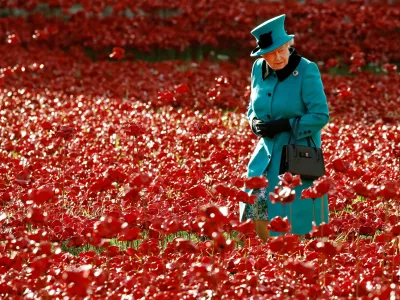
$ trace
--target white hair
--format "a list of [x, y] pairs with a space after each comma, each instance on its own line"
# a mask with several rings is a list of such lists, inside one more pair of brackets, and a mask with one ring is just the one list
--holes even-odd
[[294, 38], [292, 38], [292, 39], [288, 41], [285, 45], [290, 46], [292, 46], [294, 43]]

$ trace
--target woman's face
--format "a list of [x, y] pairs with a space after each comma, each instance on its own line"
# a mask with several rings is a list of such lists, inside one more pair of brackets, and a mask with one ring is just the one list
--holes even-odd
[[290, 53], [289, 52], [289, 47], [288, 45], [284, 45], [272, 51], [261, 55], [267, 62], [270, 67], [276, 70], [282, 69], [283, 68], [287, 65], [289, 58]]

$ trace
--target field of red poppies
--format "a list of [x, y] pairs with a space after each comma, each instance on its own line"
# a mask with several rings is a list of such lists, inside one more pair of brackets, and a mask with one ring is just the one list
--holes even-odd
[[[94, 1], [1, 1], [0, 11], [0, 299], [51, 299], [55, 298], [98, 299], [396, 299], [400, 296], [400, 81], [397, 67], [400, 60], [398, 37], [400, 6], [394, 1], [311, 2], [300, 3], [289, 1], [264, 4], [248, 1]], [[241, 190], [245, 186], [257, 187], [267, 184], [258, 178], [246, 179], [246, 166], [257, 140], [245, 118], [250, 94], [251, 49], [256, 45], [249, 31], [265, 19], [286, 13], [286, 30], [296, 34], [294, 47], [303, 56], [319, 64], [332, 118], [322, 132], [322, 144], [327, 172], [308, 192], [317, 197], [328, 193], [330, 222], [314, 228], [305, 238], [292, 234], [287, 219], [275, 218], [269, 228], [283, 233], [264, 244], [255, 235], [253, 222], [238, 223], [238, 202], [254, 200]], [[276, 201], [283, 201], [295, 179], [286, 173], [277, 191]]]

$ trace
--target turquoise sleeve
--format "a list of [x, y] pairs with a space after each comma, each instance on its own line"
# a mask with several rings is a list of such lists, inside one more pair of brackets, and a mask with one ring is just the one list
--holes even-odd
[[[256, 116], [252, 108], [252, 105], [251, 96], [250, 96], [248, 109], [247, 112], [247, 118], [249, 121], [250, 126], [251, 128], [252, 120], [255, 116]], [[253, 63], [251, 75], [251, 84], [250, 88], [252, 93], [253, 86], [255, 73], [254, 75], [254, 73], [255, 67], [257, 63], [258, 59]], [[250, 92], [250, 95], [252, 94]]]
[[[330, 116], [326, 96], [318, 67], [313, 61], [309, 65], [303, 78], [301, 96], [307, 110], [306, 114], [302, 116], [299, 124], [298, 135], [298, 140], [309, 136], [312, 136], [322, 129], [329, 121]], [[292, 127], [295, 118], [290, 118], [289, 120]]]

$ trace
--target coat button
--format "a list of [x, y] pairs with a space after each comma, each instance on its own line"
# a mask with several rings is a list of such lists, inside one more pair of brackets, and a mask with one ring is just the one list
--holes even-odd
[[268, 96], [271, 96], [271, 93], [268, 93]]
[[268, 158], [271, 158], [271, 155], [269, 153]]
[[269, 115], [266, 115], [267, 118], [271, 118], [271, 115], [267, 114]]

